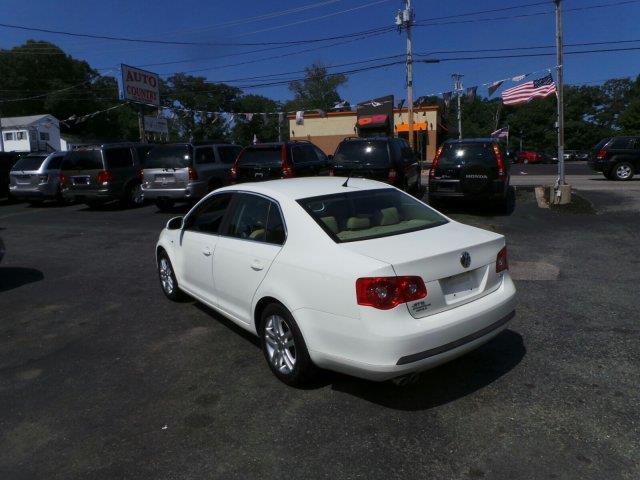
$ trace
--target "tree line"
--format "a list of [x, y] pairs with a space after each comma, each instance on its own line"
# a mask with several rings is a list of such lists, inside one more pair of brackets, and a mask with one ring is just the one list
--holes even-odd
[[[342, 101], [338, 89], [348, 81], [344, 75], [330, 75], [324, 65], [316, 63], [306, 68], [303, 80], [290, 82], [291, 99], [286, 101], [275, 100], [266, 96], [246, 93], [236, 86], [210, 82], [204, 77], [178, 73], [161, 80], [161, 100], [165, 112], [169, 112], [170, 139], [174, 141], [221, 139], [244, 145], [250, 143], [255, 135], [261, 141], [272, 141], [278, 138], [278, 115], [229, 118], [204, 114], [200, 112], [273, 112], [322, 109], [331, 110], [336, 103]], [[31, 40], [20, 46], [0, 51], [0, 114], [5, 117], [49, 113], [62, 120], [106, 109], [120, 102], [115, 76], [102, 75], [83, 60], [73, 58], [53, 43]], [[598, 86], [565, 86], [565, 133], [567, 149], [589, 149], [602, 138], [613, 135], [640, 135], [640, 75], [635, 80], [627, 78], [611, 79]], [[499, 97], [491, 99], [478, 96], [471, 102], [462, 103], [462, 128], [465, 137], [485, 137], [498, 128], [509, 125], [513, 147], [522, 137], [524, 149], [553, 150], [555, 144], [556, 98], [550, 97], [517, 107], [504, 107]], [[61, 126], [62, 134], [86, 141], [134, 140], [138, 138], [137, 113], [135, 107], [125, 105], [80, 123], [71, 122]], [[453, 101], [447, 109], [440, 98], [426, 98], [426, 103], [440, 103], [447, 137], [456, 135], [456, 113]], [[157, 109], [145, 107], [147, 114], [154, 114]], [[285, 124], [281, 130], [284, 137], [289, 133]]]

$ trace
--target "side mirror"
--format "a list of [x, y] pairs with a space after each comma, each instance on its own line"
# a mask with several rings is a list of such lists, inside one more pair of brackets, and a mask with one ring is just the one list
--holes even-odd
[[183, 225], [184, 218], [180, 216], [181, 217], [176, 217], [172, 218], [167, 222], [166, 226], [167, 230], [178, 230], [182, 229]]

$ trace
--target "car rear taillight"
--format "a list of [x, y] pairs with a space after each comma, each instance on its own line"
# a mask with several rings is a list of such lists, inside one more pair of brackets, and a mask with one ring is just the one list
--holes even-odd
[[194, 181], [198, 180], [198, 175], [196, 170], [195, 170], [191, 167], [189, 167], [188, 170], [188, 177], [190, 181]]
[[64, 187], [65, 186], [67, 182], [67, 178], [64, 174], [60, 173], [58, 177], [60, 185]]
[[496, 160], [498, 171], [498, 176], [503, 178], [506, 174], [505, 166], [504, 161], [501, 150], [500, 149], [498, 145], [494, 143], [493, 146], [493, 151], [496, 158]]
[[444, 145], [441, 145], [438, 149], [433, 161], [431, 167], [429, 171], [429, 178], [432, 179], [435, 177], [435, 170], [437, 169], [440, 157], [442, 153]]
[[329, 176], [335, 176], [335, 172], [333, 168], [332, 167], [329, 171]]
[[388, 182], [392, 184], [393, 184], [396, 182], [397, 178], [397, 172], [394, 168], [390, 168], [388, 174]]
[[114, 176], [112, 172], [107, 170], [103, 170], [99, 172], [98, 173], [96, 179], [99, 184], [105, 185], [114, 180]]
[[288, 166], [283, 166], [282, 169], [282, 178], [290, 178], [294, 177], [294, 173], [292, 168]]
[[500, 273], [501, 272], [508, 269], [507, 248], [505, 245], [499, 252], [496, 259], [496, 273]]
[[143, 181], [144, 183], [144, 171], [142, 168], [139, 172], [139, 178], [142, 184]]
[[357, 279], [356, 286], [357, 304], [363, 306], [369, 306], [379, 309], [386, 310], [391, 309], [403, 303], [417, 300], [427, 296], [427, 289], [421, 277], [413, 276], [404, 276], [400, 277], [367, 277]]
[[604, 149], [600, 149], [597, 154], [597, 159], [602, 160], [604, 160], [606, 157], [607, 151]]
[[230, 169], [230, 179], [231, 181], [235, 181], [237, 178], [237, 170], [235, 166]]

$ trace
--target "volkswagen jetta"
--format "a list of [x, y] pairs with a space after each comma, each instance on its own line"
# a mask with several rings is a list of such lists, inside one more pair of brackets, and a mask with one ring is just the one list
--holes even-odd
[[427, 369], [459, 356], [483, 344], [503, 330], [515, 312], [515, 288], [508, 271], [504, 236], [454, 222], [411, 196], [387, 184], [369, 180], [323, 177], [279, 180], [226, 187], [209, 194], [184, 217], [172, 218], [160, 235], [156, 253], [160, 284], [167, 298], [178, 300], [187, 293], [259, 337], [267, 363], [278, 378], [291, 385], [305, 383], [318, 367], [381, 381]]

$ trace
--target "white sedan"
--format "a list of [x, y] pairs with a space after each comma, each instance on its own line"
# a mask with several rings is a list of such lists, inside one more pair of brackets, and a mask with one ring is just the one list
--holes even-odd
[[501, 235], [461, 224], [448, 218], [409, 195], [386, 184], [363, 179], [322, 177], [279, 180], [242, 184], [218, 189], [199, 202], [185, 217], [172, 218], [161, 233], [156, 250], [160, 282], [166, 297], [178, 301], [185, 293], [211, 307], [260, 338], [265, 357], [274, 375], [290, 385], [305, 383], [318, 367], [381, 381], [428, 369], [475, 349], [501, 332], [515, 313], [515, 288], [508, 271], [505, 239]]

